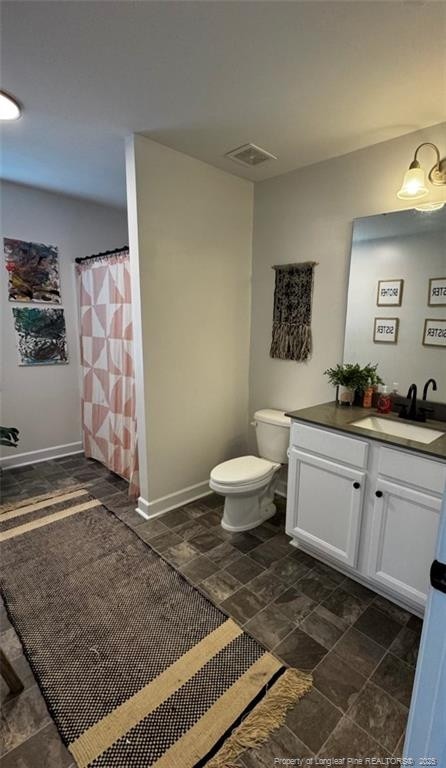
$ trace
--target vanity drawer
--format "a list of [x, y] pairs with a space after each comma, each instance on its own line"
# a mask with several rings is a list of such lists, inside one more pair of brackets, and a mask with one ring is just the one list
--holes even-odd
[[408, 452], [398, 451], [386, 448], [380, 448], [379, 455], [378, 471], [380, 476], [384, 476], [396, 480], [409, 485], [421, 488], [435, 494], [442, 495], [445, 488], [446, 480], [446, 464], [442, 462], [428, 459]]
[[349, 464], [356, 467], [362, 468], [366, 467], [367, 461], [368, 443], [362, 440], [352, 438], [344, 434], [323, 429], [316, 428], [299, 422], [293, 422], [291, 429], [291, 445], [303, 450], [331, 458], [341, 462]]

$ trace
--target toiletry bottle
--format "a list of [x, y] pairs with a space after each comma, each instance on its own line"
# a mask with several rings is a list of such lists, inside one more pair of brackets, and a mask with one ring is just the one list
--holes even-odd
[[367, 387], [364, 391], [363, 396], [363, 402], [362, 404], [364, 408], [371, 408], [372, 404], [374, 389], [371, 382], [371, 378], [368, 381]]
[[392, 408], [392, 400], [391, 396], [387, 390], [387, 386], [384, 385], [383, 387], [377, 403], [377, 409], [378, 413], [386, 414], [390, 412]]

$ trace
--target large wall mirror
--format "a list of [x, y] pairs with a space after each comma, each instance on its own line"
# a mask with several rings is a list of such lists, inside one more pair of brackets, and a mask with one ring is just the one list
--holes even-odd
[[344, 352], [344, 362], [378, 363], [380, 375], [389, 386], [398, 381], [400, 394], [405, 396], [411, 383], [415, 382], [420, 390], [427, 379], [434, 376], [438, 384], [438, 391], [428, 393], [431, 400], [446, 401], [446, 207], [436, 211], [424, 212], [409, 210], [362, 218], [354, 220], [349, 283]]

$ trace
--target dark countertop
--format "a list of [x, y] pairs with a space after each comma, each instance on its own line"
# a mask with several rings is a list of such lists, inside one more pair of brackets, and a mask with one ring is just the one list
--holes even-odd
[[[429, 420], [424, 423], [400, 420], [394, 412], [388, 415], [378, 414], [375, 408], [370, 409], [354, 406], [337, 406], [334, 401], [287, 413], [288, 416], [295, 420], [319, 426], [341, 431], [348, 434], [373, 440], [425, 454], [428, 456], [446, 460], [446, 422]], [[410, 424], [417, 426], [434, 429], [443, 432], [443, 436], [428, 444], [378, 432], [351, 425], [351, 423], [367, 416], [376, 416], [383, 419]]]

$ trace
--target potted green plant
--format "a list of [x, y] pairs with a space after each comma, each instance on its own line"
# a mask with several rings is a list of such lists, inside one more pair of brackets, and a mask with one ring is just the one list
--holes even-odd
[[346, 364], [337, 364], [334, 368], [330, 368], [323, 372], [327, 375], [329, 382], [336, 387], [336, 401], [338, 405], [352, 405], [354, 400], [356, 390], [360, 386], [362, 381], [361, 372], [361, 368], [359, 364], [344, 363]]
[[384, 384], [384, 382], [377, 372], [378, 364], [373, 364], [369, 362], [367, 365], [361, 368], [357, 388], [360, 392], [364, 392], [369, 386], [371, 386], [376, 389], [380, 385]]
[[354, 403], [356, 405], [362, 405], [366, 391], [371, 387], [375, 392], [378, 388], [378, 385], [384, 384], [384, 382], [377, 372], [378, 364], [369, 363], [361, 369], [358, 378]]

